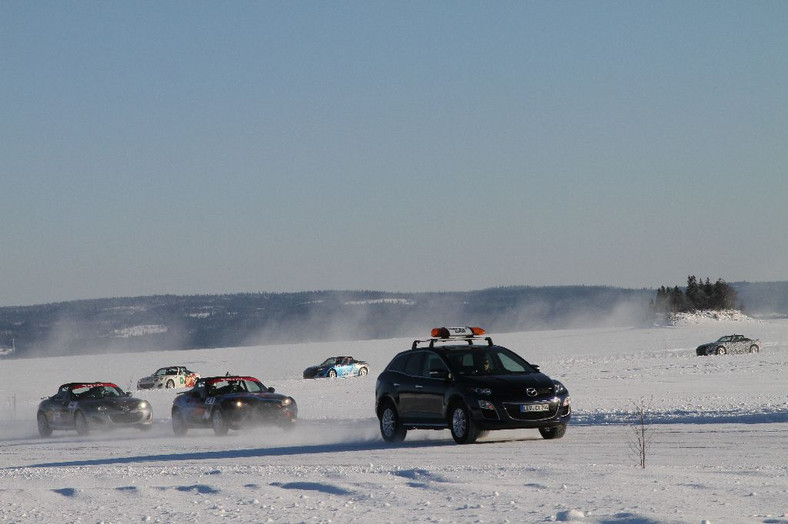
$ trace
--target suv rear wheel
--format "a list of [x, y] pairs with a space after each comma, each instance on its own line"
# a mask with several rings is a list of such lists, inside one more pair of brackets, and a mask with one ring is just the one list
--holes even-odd
[[475, 442], [479, 436], [479, 432], [478, 428], [471, 417], [470, 412], [466, 406], [462, 404], [456, 404], [451, 408], [449, 421], [452, 437], [459, 444], [469, 444]]
[[402, 426], [395, 408], [389, 400], [382, 408], [379, 415], [380, 427], [382, 438], [387, 442], [400, 442], [404, 440], [408, 430]]

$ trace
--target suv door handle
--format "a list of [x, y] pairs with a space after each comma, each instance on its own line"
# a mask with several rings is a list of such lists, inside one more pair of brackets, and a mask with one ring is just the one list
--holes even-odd
[[414, 386], [416, 390], [417, 389], [423, 389], [423, 386], [418, 384]]
[[400, 387], [400, 384], [395, 382], [396, 383], [391, 384], [394, 385], [392, 386], [396, 388]]

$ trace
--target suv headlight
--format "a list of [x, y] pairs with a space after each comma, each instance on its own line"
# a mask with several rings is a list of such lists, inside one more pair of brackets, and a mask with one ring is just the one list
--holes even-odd
[[567, 390], [563, 384], [561, 382], [557, 381], [553, 381], [554, 383], [554, 390], [555, 394], [562, 394], [567, 392]]

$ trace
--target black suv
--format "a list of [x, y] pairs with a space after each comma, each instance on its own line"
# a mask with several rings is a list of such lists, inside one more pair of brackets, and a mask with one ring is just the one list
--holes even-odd
[[545, 439], [562, 438], [571, 417], [570, 396], [563, 384], [541, 373], [538, 366], [529, 363], [511, 350], [494, 344], [481, 327], [433, 328], [431, 339], [414, 341], [411, 349], [397, 354], [376, 380], [376, 410], [383, 439], [388, 442], [401, 442], [409, 429], [450, 429], [453, 439], [460, 444], [472, 443], [491, 430], [504, 429], [537, 428]]

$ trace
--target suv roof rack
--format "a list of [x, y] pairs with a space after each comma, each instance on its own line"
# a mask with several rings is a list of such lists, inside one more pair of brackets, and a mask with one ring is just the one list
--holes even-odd
[[475, 341], [479, 341], [483, 340], [486, 341], [488, 346], [492, 346], [493, 344], [491, 337], [468, 337], [466, 338], [451, 338], [447, 339], [443, 338], [439, 339], [437, 338], [433, 338], [421, 340], [414, 340], [411, 349], [413, 350], [417, 349], [419, 344], [429, 344], [428, 347], [433, 348], [436, 343], [452, 344], [456, 345], [462, 342], [467, 342], [468, 345], [473, 346]]
[[[429, 343], [429, 348], [433, 348], [436, 342], [447, 343], [456, 343], [461, 341], [465, 341], [472, 346], [475, 340], [482, 340], [482, 336], [486, 334], [485, 329], [478, 327], [464, 326], [462, 327], [445, 327], [433, 328], [431, 331], [431, 338], [422, 340], [414, 340], [413, 344], [411, 349], [416, 349], [419, 344]], [[489, 346], [493, 345], [492, 341], [490, 337], [484, 337], [483, 340], [486, 340]]]

